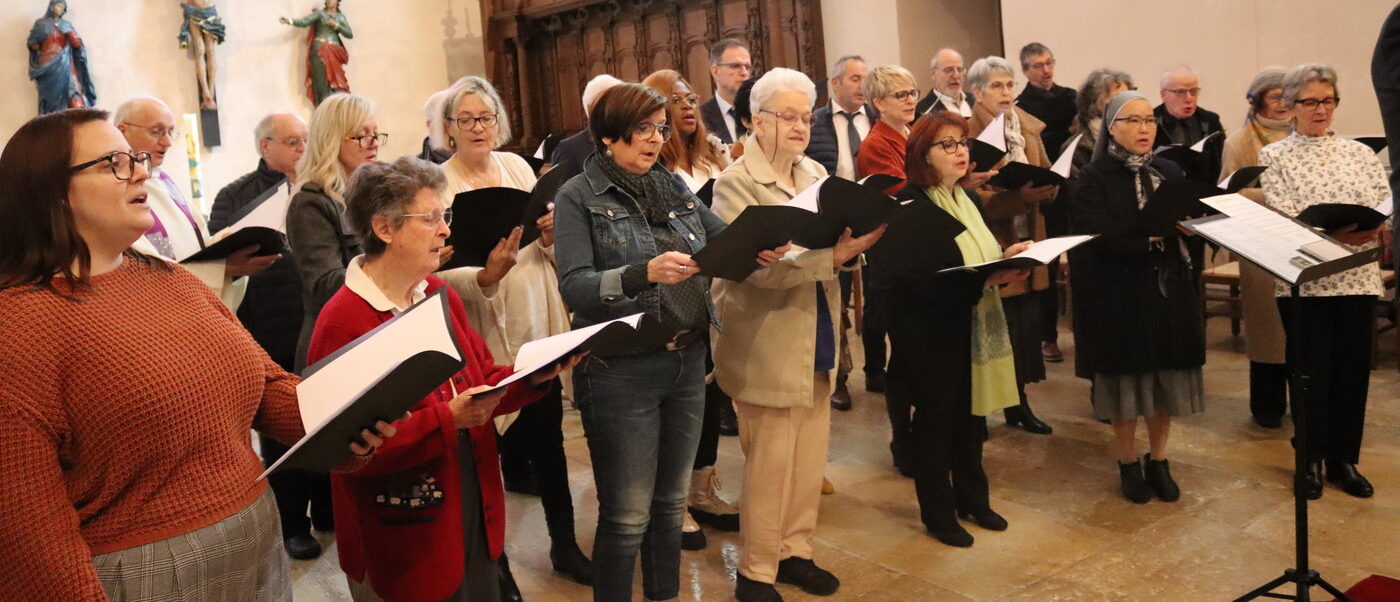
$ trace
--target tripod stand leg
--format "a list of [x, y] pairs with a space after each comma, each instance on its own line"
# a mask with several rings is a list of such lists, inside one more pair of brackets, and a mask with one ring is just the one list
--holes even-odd
[[1338, 602], [1352, 602], [1352, 599], [1344, 593], [1340, 591], [1319, 576], [1315, 579], [1315, 584], [1334, 596]]
[[[1262, 597], [1279, 597], [1279, 595], [1269, 593], [1273, 590], [1285, 584], [1296, 582], [1291, 570], [1283, 575], [1234, 600], [1234, 602], [1245, 602]], [[1285, 596], [1288, 598], [1294, 598], [1291, 596]]]

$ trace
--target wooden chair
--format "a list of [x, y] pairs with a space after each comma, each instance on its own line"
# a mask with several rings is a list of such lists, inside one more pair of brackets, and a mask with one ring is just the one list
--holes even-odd
[[1200, 294], [1202, 306], [1203, 320], [1216, 316], [1226, 316], [1230, 318], [1232, 335], [1237, 336], [1241, 334], [1242, 305], [1240, 294], [1240, 276], [1238, 260], [1225, 263], [1207, 268], [1202, 272]]

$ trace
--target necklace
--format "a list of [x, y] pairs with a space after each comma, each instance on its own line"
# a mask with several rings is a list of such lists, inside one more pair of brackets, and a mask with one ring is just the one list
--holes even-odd
[[499, 181], [499, 176], [496, 175], [493, 161], [488, 158], [487, 168], [485, 174], [476, 174], [472, 172], [466, 167], [465, 162], [458, 163], [457, 161], [453, 161], [453, 167], [462, 178], [474, 189], [486, 188], [492, 186], [492, 181]]

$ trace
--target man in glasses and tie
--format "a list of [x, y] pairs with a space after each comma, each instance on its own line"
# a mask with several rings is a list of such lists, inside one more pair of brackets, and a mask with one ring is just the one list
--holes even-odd
[[714, 96], [700, 106], [702, 119], [708, 130], [717, 134], [725, 144], [732, 144], [746, 133], [746, 129], [734, 114], [735, 98], [741, 84], [750, 78], [753, 70], [749, 49], [741, 40], [726, 37], [710, 47], [710, 72], [716, 87]]

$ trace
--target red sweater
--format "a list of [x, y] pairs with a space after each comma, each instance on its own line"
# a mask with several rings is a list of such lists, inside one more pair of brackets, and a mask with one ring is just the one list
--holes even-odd
[[[362, 583], [367, 572], [374, 591], [386, 600], [441, 600], [452, 594], [461, 584], [465, 561], [461, 522], [457, 429], [447, 403], [453, 398], [452, 387], [461, 392], [475, 386], [496, 383], [513, 373], [512, 366], [496, 366], [486, 343], [471, 327], [464, 308], [455, 291], [447, 287], [453, 334], [464, 354], [465, 367], [444, 385], [414, 406], [409, 417], [395, 423], [397, 434], [386, 441], [366, 466], [352, 475], [332, 474], [333, 502], [341, 567], [349, 577]], [[343, 286], [326, 304], [318, 317], [308, 352], [308, 363], [316, 362], [393, 317], [392, 312], [380, 312], [351, 290]], [[505, 533], [505, 500], [492, 421], [469, 429], [490, 553], [496, 559], [502, 551]], [[510, 413], [541, 397], [546, 390], [534, 388], [522, 381], [511, 386], [494, 412], [498, 415]], [[437, 276], [428, 276], [427, 295], [445, 286]]]
[[250, 447], [250, 427], [290, 444], [304, 435], [294, 392], [298, 379], [274, 364], [208, 287], [181, 267], [167, 269], [128, 258], [116, 270], [91, 278], [91, 289], [72, 301], [50, 291], [18, 287], [0, 291], [0, 505], [0, 600], [105, 600], [90, 556], [151, 543], [208, 526], [241, 511], [265, 491], [261, 462]]
[[[902, 180], [906, 178], [905, 164], [906, 152], [906, 137], [882, 120], [877, 120], [867, 137], [861, 142], [857, 155], [857, 176], [862, 178], [877, 174], [885, 174], [895, 176]], [[885, 191], [888, 195], [893, 195], [906, 185], [901, 181]]]

